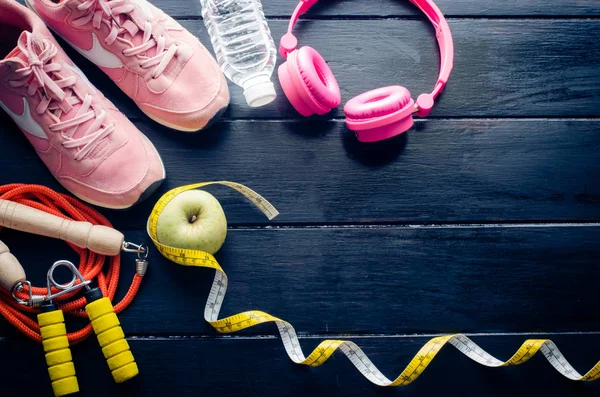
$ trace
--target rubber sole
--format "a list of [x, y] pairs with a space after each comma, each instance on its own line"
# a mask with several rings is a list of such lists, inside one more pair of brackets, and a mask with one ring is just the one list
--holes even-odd
[[206, 125], [200, 129], [186, 129], [175, 125], [155, 117], [147, 113], [143, 109], [139, 109], [148, 117], [159, 124], [165, 126], [174, 130], [180, 131], [192, 134], [202, 132], [209, 128], [217, 122], [225, 112], [230, 104], [228, 102], [225, 106], [215, 113], [212, 118], [208, 121]]
[[148, 198], [155, 192], [156, 192], [165, 180], [166, 179], [162, 179], [155, 182], [148, 186], [148, 188], [142, 193], [138, 199], [130, 208], [144, 201]]
[[130, 205], [126, 206], [112, 206], [97, 202], [80, 195], [73, 192], [69, 192], [79, 199], [83, 201], [98, 207], [114, 210], [127, 210], [137, 205], [152, 195], [161, 185], [165, 179], [161, 179], [151, 184], [140, 196], [136, 202]]
[[228, 104], [217, 112], [209, 121], [204, 127], [202, 130], [208, 129], [209, 128], [215, 124], [222, 116], [226, 111], [229, 105], [229, 102]]

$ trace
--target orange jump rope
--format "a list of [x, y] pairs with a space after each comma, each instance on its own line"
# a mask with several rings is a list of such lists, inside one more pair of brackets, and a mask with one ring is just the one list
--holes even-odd
[[[0, 185], [0, 218], [9, 218], [19, 211], [41, 211], [62, 219], [52, 217], [59, 231], [42, 234], [64, 239], [80, 257], [78, 268], [66, 261], [61, 262], [71, 264], [73, 274], [80, 278], [71, 292], [52, 287], [33, 287], [27, 282], [21, 282], [10, 291], [0, 287], [0, 313], [24, 335], [43, 344], [55, 395], [65, 395], [78, 390], [69, 347], [86, 339], [92, 332], [96, 333], [115, 380], [120, 383], [137, 374], [137, 368], [116, 315], [130, 305], [138, 291], [147, 265], [143, 254], [148, 254], [144, 247], [129, 243], [124, 243], [122, 234], [114, 230], [108, 220], [95, 210], [68, 195], [58, 193], [44, 186], [19, 184]], [[120, 250], [138, 252], [137, 269], [127, 293], [121, 301], [112, 306], [120, 275]], [[106, 234], [94, 239], [98, 248], [96, 252], [111, 252], [111, 256], [101, 255], [87, 248], [94, 244], [87, 237], [77, 245], [63, 235], [63, 219], [88, 224], [65, 222], [69, 231], [81, 227], [87, 230], [83, 234], [78, 229], [78, 235], [92, 236], [92, 229]], [[91, 322], [81, 329], [67, 334], [64, 325], [63, 313], [80, 318], [91, 318]], [[33, 220], [21, 214], [19, 221], [8, 224], [0, 223], [18, 230], [29, 231], [35, 228]], [[76, 297], [81, 286], [88, 290], [83, 297]], [[90, 289], [87, 284], [95, 279], [98, 288]], [[41, 301], [34, 305], [32, 296], [45, 301], [40, 310]], [[32, 313], [38, 313], [36, 322], [32, 317]], [[38, 212], [40, 219], [46, 215]]]

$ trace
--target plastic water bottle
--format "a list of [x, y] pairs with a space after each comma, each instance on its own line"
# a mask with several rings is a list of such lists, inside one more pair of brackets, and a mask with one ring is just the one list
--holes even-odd
[[260, 0], [200, 0], [204, 22], [209, 32], [218, 63], [226, 76], [232, 81], [243, 88], [246, 101], [250, 107], [260, 107], [272, 102], [276, 97], [275, 89], [271, 79], [276, 60], [276, 48], [264, 15]]

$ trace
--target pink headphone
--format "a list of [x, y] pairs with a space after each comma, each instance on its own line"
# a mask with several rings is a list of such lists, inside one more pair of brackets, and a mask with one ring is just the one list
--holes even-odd
[[[372, 142], [384, 140], [403, 133], [413, 126], [413, 113], [420, 117], [425, 117], [429, 114], [435, 99], [442, 91], [453, 68], [454, 48], [451, 32], [447, 22], [440, 10], [431, 0], [409, 0], [425, 13], [435, 28], [441, 56], [441, 61], [439, 77], [432, 92], [421, 94], [415, 102], [407, 89], [401, 86], [390, 86], [377, 89], [364, 93], [350, 100], [344, 108], [348, 128], [355, 132], [359, 141]], [[298, 41], [292, 32], [293, 28], [301, 14], [306, 13], [318, 0], [300, 0], [291, 18], [286, 35], [281, 38], [279, 52], [287, 60], [278, 69], [279, 80], [288, 99], [296, 110], [305, 117], [315, 114], [324, 115], [341, 103], [341, 93], [337, 82], [331, 70], [321, 55], [313, 48], [306, 46], [297, 49]]]

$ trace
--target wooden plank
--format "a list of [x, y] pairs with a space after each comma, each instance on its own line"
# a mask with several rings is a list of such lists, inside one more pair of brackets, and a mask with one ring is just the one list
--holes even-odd
[[[599, 395], [600, 382], [578, 383], [563, 378], [540, 356], [518, 367], [489, 369], [473, 362], [451, 347], [446, 347], [435, 359], [422, 376], [409, 386], [393, 390], [385, 390], [372, 385], [360, 375], [340, 352], [322, 367], [310, 368], [296, 366], [289, 361], [279, 340], [272, 339], [154, 338], [129, 340], [141, 373], [136, 379], [121, 385], [114, 384], [96, 341], [90, 339], [72, 350], [82, 395], [91, 396], [123, 395], [184, 396], [210, 395], [217, 396], [366, 396], [378, 396], [398, 393], [407, 396], [441, 395], [480, 396], [574, 395], [585, 396]], [[50, 395], [51, 391], [41, 347], [29, 341], [9, 342], [4, 340], [0, 342], [0, 355], [11, 358], [3, 367], [0, 377], [5, 395], [17, 395], [27, 390], [28, 395]], [[494, 335], [473, 337], [483, 348], [503, 359], [507, 359], [525, 339], [549, 337], [556, 342], [569, 361], [581, 372], [586, 371], [596, 363], [600, 356], [599, 335]], [[412, 336], [385, 338], [361, 338], [357, 340], [378, 367], [389, 377], [397, 375], [426, 341], [427, 337]], [[307, 349], [316, 346], [317, 339], [302, 339], [302, 345]]]
[[[200, 181], [231, 180], [249, 185], [274, 203], [282, 214], [273, 221], [280, 224], [313, 223], [424, 223], [447, 222], [576, 221], [600, 219], [600, 163], [596, 160], [600, 147], [600, 122], [584, 120], [429, 120], [419, 122], [406, 141], [402, 138], [374, 146], [360, 145], [341, 122], [312, 123], [246, 122], [239, 121], [219, 123], [211, 132], [193, 137], [171, 132], [152, 123], [136, 123], [157, 146], [166, 164], [168, 179], [160, 191], [144, 203], [126, 212], [104, 211], [118, 228], [143, 229], [148, 215], [157, 198], [169, 188]], [[45, 184], [55, 188], [60, 188], [20, 132], [16, 131], [6, 116], [0, 116], [4, 121], [0, 126], [9, 130], [0, 149], [0, 183], [20, 182]], [[269, 224], [268, 220], [236, 193], [224, 188], [209, 188], [223, 203], [231, 225], [254, 223]]]
[[[537, 2], [513, 0], [500, 2], [491, 0], [475, 1], [470, 0], [439, 0], [435, 2], [448, 17], [459, 16], [487, 17], [494, 16], [595, 16], [600, 15], [600, 5], [594, 1], [577, 1], [566, 2], [562, 0], [550, 0], [542, 2]], [[418, 10], [407, 1], [383, 1], [373, 2], [340, 0], [338, 1], [322, 1], [313, 7], [308, 15], [312, 17], [399, 17], [419, 15]], [[199, 17], [201, 13], [201, 7], [199, 1], [195, 0], [174, 1], [168, 0], [151, 0], [151, 2], [160, 7], [166, 12], [179, 17]], [[297, 4], [297, 0], [262, 0], [264, 11], [267, 16], [284, 17], [289, 17]]]
[[[476, 2], [469, 0], [437, 0], [435, 2], [447, 17], [516, 17], [525, 16], [538, 17], [542, 16], [555, 17], [559, 16], [586, 17], [600, 16], [600, 4], [594, 1], [584, 1], [566, 2], [562, 0], [549, 0], [542, 2], [535, 2], [514, 0], [501, 2], [490, 0], [483, 0]], [[377, 2], [373, 7], [373, 3], [350, 0], [322, 1], [311, 9], [305, 18], [357, 17], [362, 18], [385, 17], [411, 17], [420, 15], [418, 9], [407, 1], [385, 1]], [[202, 9], [199, 0], [149, 0], [154, 4], [170, 15], [177, 18], [200, 18]], [[297, 0], [262, 0], [263, 9], [267, 17], [288, 18], [297, 4]], [[25, 0], [17, 0], [23, 4]]]
[[[333, 228], [235, 229], [230, 231], [228, 239], [218, 258], [229, 277], [229, 288], [221, 316], [232, 315], [242, 311], [259, 309], [290, 321], [301, 335], [338, 333], [397, 334], [450, 332], [532, 332], [595, 331], [600, 329], [600, 320], [596, 314], [600, 275], [597, 271], [599, 252], [600, 227], [522, 227]], [[202, 319], [204, 305], [214, 274], [213, 270], [182, 267], [165, 260], [153, 249], [149, 270], [139, 295], [131, 307], [119, 316], [126, 332], [138, 335], [215, 335], [215, 331]], [[34, 285], [45, 285], [45, 273], [53, 261], [64, 258], [78, 259], [63, 243], [3, 230], [0, 237], [25, 266]], [[126, 292], [134, 270], [133, 257], [124, 255], [119, 295]], [[125, 236], [129, 241], [150, 243], [144, 231], [127, 231]], [[260, 325], [242, 334], [276, 334], [274, 325]], [[0, 321], [0, 335], [14, 335], [5, 321]]]
[[[481, 20], [462, 19], [450, 21], [456, 48], [455, 69], [446, 89], [430, 117], [586, 117], [599, 115], [600, 83], [597, 72], [600, 61], [600, 20]], [[438, 55], [432, 27], [422, 21], [386, 20], [372, 21], [303, 21], [298, 27], [302, 44], [315, 46], [330, 64], [341, 87], [343, 103], [361, 93], [381, 86], [397, 84], [404, 85], [416, 96], [432, 89], [438, 72]], [[303, 119], [287, 101], [274, 74], [278, 98], [274, 103], [260, 109], [252, 109], [246, 105], [241, 88], [231, 85], [232, 102], [224, 118], [270, 118]], [[105, 75], [70, 48], [69, 53], [88, 76], [114, 102], [117, 107], [131, 118], [149, 119]], [[204, 25], [199, 20], [186, 20], [181, 23], [210, 47], [210, 42]], [[286, 22], [278, 20], [270, 22], [274, 37], [279, 38], [285, 32]], [[343, 105], [329, 114], [325, 118], [344, 118]], [[357, 41], [358, 38], [370, 38], [365, 42]]]

